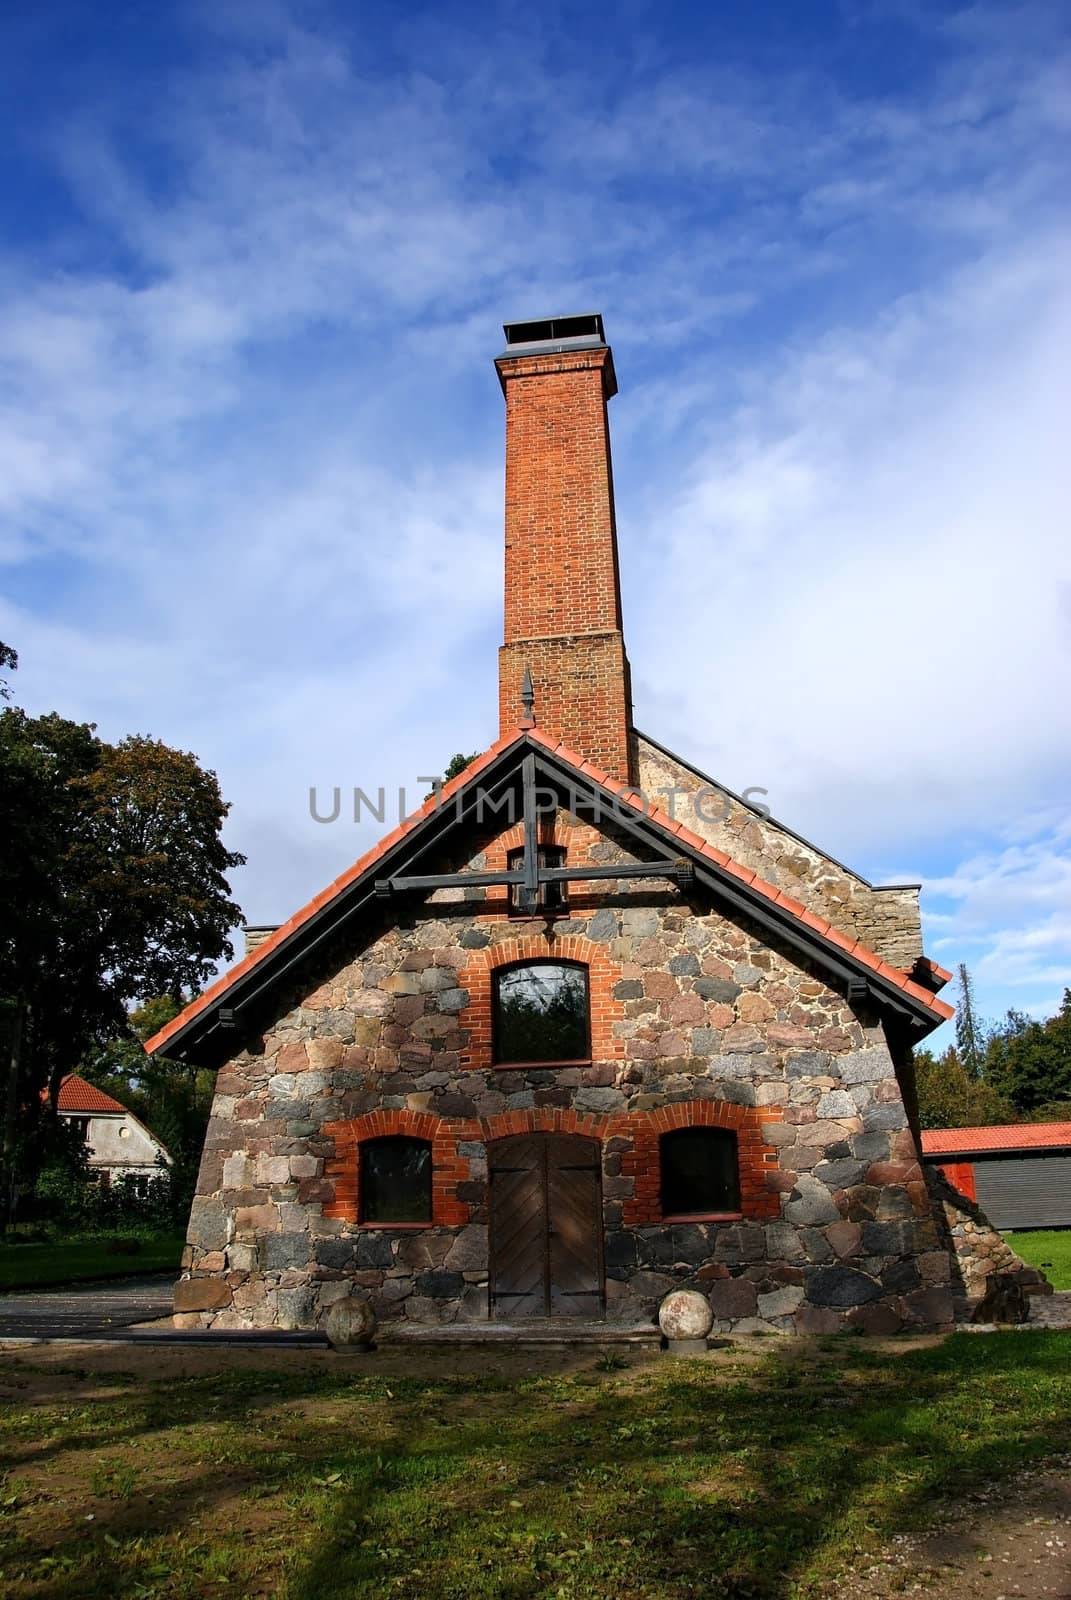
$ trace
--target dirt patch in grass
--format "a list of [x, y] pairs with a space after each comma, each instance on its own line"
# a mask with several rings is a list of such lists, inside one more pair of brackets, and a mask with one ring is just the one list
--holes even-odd
[[421, 1595], [422, 1600], [685, 1597], [780, 1600], [845, 1594], [864, 1558], [892, 1581], [916, 1569], [884, 1560], [897, 1538], [925, 1528], [956, 1494], [986, 1492], [1025, 1465], [1050, 1459], [1071, 1433], [1071, 1335], [1036, 1333], [943, 1341], [751, 1341], [687, 1362], [631, 1350], [621, 1370], [601, 1370], [592, 1350], [389, 1349], [363, 1359], [316, 1351], [51, 1347], [6, 1354], [0, 1362], [4, 1484], [0, 1491], [0, 1589], [8, 1600], [124, 1600], [128, 1596], [280, 1596], [290, 1600]]
[[838, 1590], [838, 1600], [890, 1600], [907, 1592], [925, 1592], [950, 1600], [1038, 1600], [1045, 1596], [1065, 1600], [1071, 1593], [1071, 1457], [1063, 1457], [1055, 1470], [1029, 1472], [966, 1495], [964, 1502], [939, 1514], [937, 1525], [921, 1535], [896, 1535], [862, 1564], [846, 1570]]

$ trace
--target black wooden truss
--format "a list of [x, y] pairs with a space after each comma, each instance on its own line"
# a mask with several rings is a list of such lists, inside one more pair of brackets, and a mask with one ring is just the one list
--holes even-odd
[[540, 765], [534, 753], [528, 753], [522, 761], [523, 856], [519, 867], [501, 871], [474, 870], [443, 874], [399, 874], [375, 879], [375, 896], [382, 900], [407, 891], [431, 891], [442, 888], [478, 888], [503, 885], [518, 888], [521, 912], [536, 913], [540, 903], [540, 889], [544, 884], [577, 881], [670, 878], [683, 890], [695, 883], [693, 863], [678, 857], [600, 866], [546, 867], [539, 862], [538, 830], [541, 817], [560, 808], [556, 789], [545, 791], [555, 794], [552, 808], [540, 804], [538, 776], [550, 780], [554, 775]]
[[[683, 844], [658, 822], [523, 735], [403, 834], [367, 869], [328, 899], [265, 959], [239, 974], [216, 1003], [197, 1015], [167, 1043], [167, 1052], [178, 1059], [220, 1058], [233, 1049], [235, 1030], [247, 1030], [278, 987], [295, 978], [333, 942], [373, 911], [440, 888], [473, 889], [501, 885], [518, 888], [519, 910], [529, 914], [538, 910], [541, 886], [553, 882], [664, 879], [683, 892], [702, 889], [731, 914], [736, 913], [819, 966], [853, 1003], [872, 1003], [911, 1040], [928, 1034], [941, 1019], [893, 982], [825, 940], [796, 917], [705, 856]], [[613, 865], [544, 866], [539, 862], [539, 821], [560, 809], [591, 818], [618, 836], [641, 859]], [[523, 819], [523, 854], [519, 867], [495, 872], [476, 870], [444, 873], [429, 870], [455, 842], [488, 827], [510, 826]]]

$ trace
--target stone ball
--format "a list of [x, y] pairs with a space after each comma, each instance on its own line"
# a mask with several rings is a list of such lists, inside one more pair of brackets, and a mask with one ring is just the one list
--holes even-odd
[[703, 1294], [693, 1290], [677, 1290], [671, 1292], [662, 1300], [659, 1311], [659, 1325], [667, 1340], [704, 1339], [709, 1333], [713, 1323], [713, 1313], [709, 1302]]
[[376, 1317], [370, 1303], [355, 1296], [350, 1296], [331, 1305], [326, 1320], [326, 1330], [328, 1339], [333, 1346], [339, 1347], [367, 1345], [372, 1341], [376, 1328]]

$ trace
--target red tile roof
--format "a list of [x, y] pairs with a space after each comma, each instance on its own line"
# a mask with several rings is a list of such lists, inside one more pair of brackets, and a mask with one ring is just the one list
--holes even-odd
[[70, 1074], [61, 1082], [56, 1109], [61, 1113], [93, 1113], [126, 1114], [127, 1108], [112, 1097], [76, 1074]]
[[930, 1155], [937, 1154], [982, 1153], [988, 1151], [1032, 1149], [1052, 1147], [1071, 1146], [1071, 1122], [1050, 1123], [930, 1130], [923, 1130], [921, 1136], [923, 1154]]
[[367, 872], [373, 864], [490, 765], [502, 753], [525, 738], [541, 745], [558, 760], [619, 798], [636, 816], [669, 832], [696, 853], [702, 855], [813, 930], [817, 934], [923, 1004], [938, 1023], [954, 1016], [954, 1008], [877, 956], [858, 940], [844, 935], [825, 919], [814, 915], [799, 902], [755, 874], [663, 812], [644, 803], [641, 791], [612, 777], [556, 739], [536, 727], [502, 737], [383, 839], [267, 938], [232, 967], [146, 1043], [145, 1049], [152, 1054], [215, 1002], [242, 976], [263, 961], [316, 913]]

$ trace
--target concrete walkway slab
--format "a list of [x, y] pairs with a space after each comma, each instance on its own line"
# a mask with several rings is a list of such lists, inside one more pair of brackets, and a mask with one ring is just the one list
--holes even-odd
[[113, 1282], [74, 1285], [67, 1289], [52, 1289], [0, 1295], [0, 1338], [101, 1337], [128, 1328], [132, 1325], [170, 1316], [175, 1276], [169, 1273], [118, 1280]]

